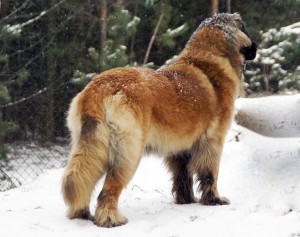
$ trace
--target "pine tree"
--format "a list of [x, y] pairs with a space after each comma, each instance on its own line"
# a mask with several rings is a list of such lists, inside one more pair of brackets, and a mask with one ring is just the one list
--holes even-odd
[[[3, 119], [3, 115], [1, 110], [0, 112], [0, 159], [6, 159], [8, 150], [4, 143], [4, 140], [5, 136], [14, 131], [19, 127], [14, 122], [6, 121]], [[0, 83], [0, 106], [6, 104], [10, 101], [10, 97], [6, 86], [3, 85], [3, 83]]]
[[246, 81], [248, 84], [248, 92], [252, 93], [255, 92], [261, 92], [265, 91], [275, 93], [283, 91], [300, 91], [300, 40], [299, 42], [300, 35], [300, 22], [288, 26], [280, 28], [279, 30], [275, 29], [271, 29], [263, 33], [261, 33], [262, 41], [253, 65], [251, 67], [252, 70], [246, 70]]
[[125, 66], [129, 64], [129, 57], [134, 57], [134, 55], [129, 55], [127, 47], [129, 41], [135, 33], [138, 25], [141, 19], [133, 15], [127, 10], [122, 7], [117, 5], [118, 6], [114, 6], [113, 11], [107, 18], [106, 26], [107, 32], [107, 36], [104, 49], [103, 47], [101, 54], [95, 47], [90, 47], [88, 50], [88, 59], [85, 63], [88, 67], [87, 69], [91, 71], [91, 72], [86, 73], [79, 70], [76, 70], [74, 74], [73, 82], [82, 86], [86, 85], [94, 74], [113, 68]]
[[[14, 122], [6, 121], [3, 117], [2, 111], [6, 104], [10, 102], [10, 98], [8, 90], [6, 84], [14, 83], [15, 84], [20, 84], [28, 78], [28, 71], [24, 69], [17, 71], [15, 79], [13, 82], [9, 81], [4, 82], [0, 81], [0, 105], [1, 109], [0, 114], [0, 159], [6, 159], [8, 150], [4, 143], [5, 136], [12, 132], [16, 130], [18, 126]], [[9, 25], [5, 25], [2, 29], [0, 33], [0, 42], [3, 43], [6, 41], [11, 40], [20, 36], [20, 30], [18, 25], [13, 26]], [[7, 67], [9, 58], [7, 53], [0, 51], [0, 66], [4, 71]]]

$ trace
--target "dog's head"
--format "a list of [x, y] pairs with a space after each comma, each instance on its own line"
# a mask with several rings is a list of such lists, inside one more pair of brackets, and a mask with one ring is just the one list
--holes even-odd
[[200, 24], [199, 29], [201, 29], [204, 27], [211, 27], [216, 28], [223, 32], [223, 34], [231, 50], [236, 52], [237, 48], [239, 50], [238, 53], [242, 54], [245, 60], [252, 60], [256, 57], [257, 45], [250, 37], [245, 25], [238, 13], [231, 14], [225, 13], [220, 13], [222, 14], [217, 14], [212, 17], [207, 19]]

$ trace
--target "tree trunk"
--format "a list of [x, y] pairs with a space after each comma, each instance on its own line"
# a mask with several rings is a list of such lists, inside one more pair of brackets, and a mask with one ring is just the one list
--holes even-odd
[[116, 0], [116, 4], [119, 6], [123, 6], [124, 4], [124, 0]]
[[[129, 54], [130, 60], [130, 64], [133, 64], [134, 60], [134, 48], [135, 44], [136, 30], [135, 30], [133, 34], [132, 34], [130, 46], [130, 56]], [[134, 16], [136, 16], [138, 12], [138, 1], [140, 0], [135, 0], [134, 7]]]
[[100, 53], [101, 59], [103, 58], [104, 54], [105, 47], [106, 45], [107, 31], [106, 27], [107, 13], [107, 7], [106, 0], [100, 0], [100, 7], [99, 12], [101, 24], [100, 35]]
[[218, 13], [219, 9], [219, 1], [217, 0], [211, 0], [211, 14], [212, 16], [217, 13]]
[[227, 13], [231, 13], [231, 0], [226, 0], [226, 7]]
[[[48, 144], [54, 141], [55, 136], [55, 132], [54, 103], [54, 99], [55, 101], [53, 86], [55, 85], [56, 81], [56, 72], [57, 64], [56, 55], [50, 48], [45, 55], [46, 67], [45, 74], [46, 72], [46, 87], [48, 87], [48, 89], [45, 94], [45, 121], [44, 128], [41, 128], [46, 130], [46, 131], [42, 133], [46, 135], [45, 136], [42, 140], [43, 143]], [[55, 32], [56, 24], [55, 25], [56, 20], [54, 15], [52, 13], [49, 17], [48, 26], [49, 32]], [[51, 33], [47, 36], [51, 39]]]
[[160, 17], [157, 23], [152, 36], [148, 45], [147, 49], [143, 62], [144, 66], [148, 61], [149, 55], [151, 51], [151, 49], [155, 39], [158, 32], [158, 30], [164, 15], [164, 14], [163, 12], [160, 16]]
[[49, 66], [51, 67], [49, 70], [48, 81], [49, 89], [47, 93], [46, 92], [47, 100], [46, 121], [46, 137], [45, 141], [46, 143], [53, 142], [55, 137], [54, 130], [55, 132], [55, 128], [54, 119], [55, 121], [54, 114], [54, 98], [53, 85], [51, 85], [51, 79], [54, 80], [51, 77], [52, 74], [54, 77], [55, 73], [54, 72], [56, 64], [54, 63], [53, 67]]
[[266, 92], [267, 90], [267, 93], [270, 89], [269, 80], [268, 65], [263, 64], [262, 68], [263, 74], [263, 79], [265, 88], [264, 88]]

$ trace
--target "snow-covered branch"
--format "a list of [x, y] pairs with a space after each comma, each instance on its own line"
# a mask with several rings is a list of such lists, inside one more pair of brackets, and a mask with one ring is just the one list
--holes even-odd
[[[11, 25], [9, 24], [8, 24], [3, 27], [7, 30], [5, 31], [11, 32], [17, 34], [19, 34], [22, 30], [25, 27], [32, 24], [33, 23], [39, 20], [44, 16], [59, 6], [67, 0], [61, 0], [61, 1], [55, 4], [50, 8], [47, 10], [42, 11], [39, 15], [23, 23]], [[26, 1], [19, 9], [25, 8], [24, 7], [27, 5], [24, 5], [25, 3], [27, 4], [28, 1]], [[15, 13], [19, 10], [18, 9], [14, 11]], [[8, 17], [12, 15], [11, 13], [10, 15], [6, 17]]]
[[16, 105], [17, 105], [24, 102], [37, 96], [43, 93], [49, 89], [46, 87], [33, 94], [27, 97], [25, 97], [21, 99], [17, 100], [13, 102], [8, 103], [1, 106], [1, 109], [9, 107]]
[[[47, 87], [45, 87], [42, 89], [33, 94], [26, 97], [20, 98], [22, 99], [16, 100], [16, 101], [1, 105], [0, 107], [1, 109], [17, 105], [27, 101], [31, 99], [44, 93], [50, 89], [50, 88], [54, 86], [53, 84]], [[54, 90], [56, 90], [69, 83], [70, 82], [65, 82], [63, 83], [55, 86]]]

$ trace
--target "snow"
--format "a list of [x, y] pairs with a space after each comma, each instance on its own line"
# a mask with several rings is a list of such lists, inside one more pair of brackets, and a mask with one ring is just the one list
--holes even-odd
[[180, 26], [172, 30], [173, 29], [167, 29], [167, 32], [166, 32], [169, 36], [173, 37], [177, 37], [178, 36], [183, 32], [186, 30], [187, 30], [187, 26], [188, 25], [184, 24]]
[[237, 115], [237, 120], [239, 124], [265, 136], [280, 137], [300, 137], [300, 93], [295, 95], [279, 96], [273, 96], [258, 98], [242, 98], [236, 101]]
[[[3, 30], [14, 35], [18, 37], [22, 31], [23, 27], [27, 26], [38, 20], [42, 17], [47, 13], [46, 11], [42, 11], [39, 15], [23, 23], [19, 24], [12, 25], [8, 24], [3, 27]], [[0, 0], [0, 4], [1, 6], [1, 2]]]
[[16, 36], [20, 36], [20, 34], [22, 30], [22, 28], [20, 24], [12, 25], [8, 24], [3, 27], [3, 31], [5, 31], [12, 34]]
[[[123, 226], [110, 229], [101, 228], [96, 226], [90, 221], [78, 220], [70, 220], [65, 217], [66, 207], [63, 202], [60, 192], [60, 185], [63, 169], [49, 170], [32, 183], [0, 194], [0, 237], [24, 236], [39, 237], [54, 236], [58, 237], [69, 236], [77, 237], [81, 236], [98, 237], [126, 236], [135, 237], [145, 236], [186, 237], [202, 236], [257, 237], [300, 237], [300, 140], [299, 136], [273, 138], [260, 135], [238, 125], [233, 124], [227, 137], [222, 157], [218, 184], [220, 194], [226, 196], [231, 200], [231, 204], [227, 206], [204, 206], [199, 204], [179, 205], [173, 203], [170, 177], [159, 158], [155, 157], [144, 157], [135, 175], [121, 195], [119, 204], [121, 212], [129, 219], [129, 223]], [[98, 194], [101, 188], [101, 180], [92, 198], [91, 210], [94, 211]], [[274, 104], [275, 98], [269, 97], [270, 109]], [[295, 109], [288, 112], [291, 117], [295, 116]], [[248, 102], [242, 100], [239, 102], [241, 107]], [[281, 106], [288, 105], [283, 103], [277, 103]]]
[[[262, 45], [263, 44], [269, 41], [274, 40], [280, 41], [282, 38], [286, 38], [288, 36], [295, 36], [297, 37], [300, 33], [300, 22], [296, 22], [296, 23], [280, 28], [279, 30], [275, 29], [270, 29], [267, 31], [263, 33], [261, 32], [263, 39]], [[286, 44], [290, 43], [287, 41], [285, 41]], [[285, 45], [281, 45], [282, 48]], [[298, 41], [299, 43], [299, 40]]]
[[254, 61], [256, 63], [261, 63], [267, 65], [271, 65], [277, 62], [284, 62], [286, 59], [284, 54], [286, 50], [292, 48], [294, 44], [299, 44], [300, 40], [299, 36], [300, 32], [300, 22], [280, 28], [279, 30], [275, 29], [270, 29], [265, 32], [261, 32], [262, 40], [260, 47], [257, 52], [257, 56]]
[[138, 16], [137, 18], [135, 15], [131, 21], [127, 23], [126, 29], [128, 30], [132, 30], [135, 26], [136, 28], [136, 26], [140, 21], [141, 20]]

